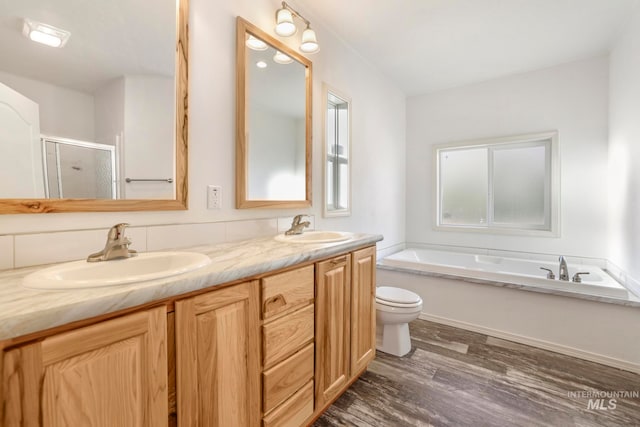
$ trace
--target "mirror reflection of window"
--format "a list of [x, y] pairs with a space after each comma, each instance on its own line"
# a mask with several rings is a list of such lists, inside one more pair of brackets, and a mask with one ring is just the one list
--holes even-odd
[[325, 151], [326, 155], [325, 168], [325, 216], [349, 215], [350, 211], [350, 181], [349, 167], [350, 163], [350, 100], [332, 89], [325, 88], [326, 101], [325, 120]]
[[448, 145], [436, 147], [437, 175], [437, 226], [441, 228], [454, 227], [458, 229], [527, 231], [556, 232], [558, 219], [559, 187], [556, 153], [557, 149], [557, 133], [530, 135]]

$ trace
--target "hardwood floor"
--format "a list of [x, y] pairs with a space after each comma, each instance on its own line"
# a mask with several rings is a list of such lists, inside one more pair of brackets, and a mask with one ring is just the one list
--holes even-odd
[[[379, 426], [384, 427], [407, 426], [546, 426], [562, 427], [569, 426], [640, 426], [640, 375], [548, 351], [422, 320], [411, 322], [412, 350], [406, 356], [399, 358], [379, 352], [366, 373], [324, 413], [314, 426]], [[606, 396], [600, 401], [594, 392], [630, 392], [634, 397]]]

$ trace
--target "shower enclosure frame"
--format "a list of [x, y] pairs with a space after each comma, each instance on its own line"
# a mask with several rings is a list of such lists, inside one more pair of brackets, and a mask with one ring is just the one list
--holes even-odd
[[45, 194], [45, 198], [50, 198], [50, 192], [48, 176], [48, 166], [46, 146], [47, 142], [55, 144], [56, 180], [58, 186], [59, 198], [64, 198], [62, 186], [60, 162], [60, 155], [59, 148], [60, 144], [77, 147], [103, 151], [108, 152], [110, 161], [111, 171], [111, 199], [117, 199], [119, 195], [117, 180], [119, 174], [118, 169], [117, 153], [116, 146], [72, 139], [52, 136], [41, 135], [43, 170]]

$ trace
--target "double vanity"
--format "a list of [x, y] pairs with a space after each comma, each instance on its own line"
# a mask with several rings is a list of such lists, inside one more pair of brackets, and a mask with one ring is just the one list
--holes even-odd
[[[313, 422], [366, 368], [375, 355], [375, 244], [382, 236], [320, 232], [308, 234], [304, 243], [287, 236], [193, 248], [191, 253], [206, 256], [206, 261], [187, 272], [129, 283], [93, 287], [99, 280], [78, 289], [59, 289], [61, 284], [49, 285], [59, 290], [34, 289], [38, 278], [52, 280], [52, 271], [68, 269], [73, 262], [48, 269], [30, 268], [0, 272], [1, 425], [216, 426], [301, 426]], [[87, 273], [80, 270], [59, 275], [64, 283]], [[100, 262], [109, 270], [136, 258]], [[173, 256], [171, 252], [159, 256], [163, 263]], [[153, 259], [153, 253], [140, 255], [140, 260]]]

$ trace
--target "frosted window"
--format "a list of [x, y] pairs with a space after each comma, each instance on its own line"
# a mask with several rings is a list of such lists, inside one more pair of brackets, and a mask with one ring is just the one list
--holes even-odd
[[437, 179], [437, 227], [471, 228], [479, 230], [517, 230], [551, 232], [557, 235], [557, 224], [559, 220], [559, 169], [557, 165], [557, 133], [551, 132], [543, 134], [527, 135], [443, 146], [435, 148]]
[[494, 193], [493, 197], [494, 223], [517, 224], [535, 226], [544, 226], [547, 215], [547, 200], [549, 180], [547, 178], [547, 145], [542, 145], [527, 147], [497, 148], [493, 150], [493, 185]]
[[441, 223], [448, 225], [477, 225], [486, 224], [487, 214], [488, 181], [487, 166], [487, 148], [440, 151], [441, 206]]

